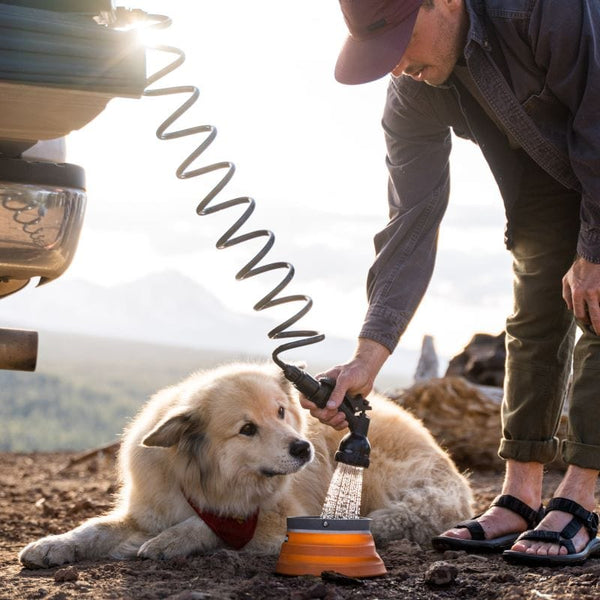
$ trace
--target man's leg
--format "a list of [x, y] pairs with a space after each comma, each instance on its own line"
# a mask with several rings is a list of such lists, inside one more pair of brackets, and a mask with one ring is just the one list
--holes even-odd
[[[568, 438], [563, 445], [562, 454], [569, 467], [562, 482], [554, 493], [554, 497], [566, 498], [575, 501], [589, 511], [594, 511], [596, 504], [594, 493], [600, 466], [600, 429], [598, 425], [600, 414], [600, 384], [600, 337], [584, 331], [577, 343], [574, 356], [573, 378], [569, 408], [569, 427]], [[518, 541], [511, 550], [540, 555], [567, 554], [567, 549], [554, 544], [530, 541]], [[560, 532], [572, 518], [570, 514], [559, 511], [551, 511], [537, 529]], [[589, 533], [582, 527], [572, 540], [576, 551], [582, 550], [589, 541]]]
[[[528, 165], [523, 176], [518, 204], [511, 214], [510, 222], [513, 241], [514, 299], [514, 313], [507, 319], [507, 360], [502, 411], [503, 431], [499, 454], [508, 461], [502, 493], [513, 495], [536, 511], [541, 502], [543, 465], [554, 459], [558, 451], [557, 431], [569, 374], [574, 335], [573, 318], [562, 298], [562, 278], [574, 260], [579, 223], [579, 197], [558, 184], [524, 155]], [[527, 528], [524, 519], [504, 508], [492, 507], [478, 519], [488, 539]], [[467, 529], [457, 528], [442, 534], [466, 539], [472, 537]]]

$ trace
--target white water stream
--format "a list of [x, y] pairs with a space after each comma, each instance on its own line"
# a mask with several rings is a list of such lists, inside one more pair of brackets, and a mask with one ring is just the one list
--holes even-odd
[[321, 519], [356, 519], [360, 518], [361, 499], [363, 474], [364, 469], [361, 467], [349, 465], [339, 462], [333, 475], [322, 510], [321, 515]]

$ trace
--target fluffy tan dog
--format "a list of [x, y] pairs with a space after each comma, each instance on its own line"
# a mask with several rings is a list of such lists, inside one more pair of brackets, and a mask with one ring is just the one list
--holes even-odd
[[[84, 559], [111, 558], [168, 558], [227, 547], [262, 553], [278, 553], [286, 531], [286, 517], [304, 515], [319, 516], [336, 463], [333, 457], [343, 434], [321, 424], [300, 407], [296, 392], [274, 365], [236, 364], [195, 374], [179, 384], [159, 391], [140, 412], [124, 435], [119, 460], [121, 491], [115, 507], [109, 514], [89, 520], [67, 533], [45, 537], [24, 547], [18, 558], [27, 568], [50, 567]], [[471, 492], [467, 482], [422, 424], [393, 402], [373, 394], [369, 438], [372, 447], [370, 467], [364, 471], [361, 514], [372, 518], [371, 531], [378, 544], [400, 537], [422, 543], [471, 514]]]

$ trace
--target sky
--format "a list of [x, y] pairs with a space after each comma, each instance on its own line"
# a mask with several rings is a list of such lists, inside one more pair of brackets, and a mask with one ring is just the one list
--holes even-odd
[[[372, 237], [387, 221], [387, 179], [384, 141], [380, 124], [387, 79], [359, 86], [345, 86], [334, 81], [333, 66], [347, 32], [336, 0], [305, 0], [297, 4], [273, 0], [220, 0], [216, 1], [140, 0], [124, 6], [170, 15], [174, 24], [155, 41], [180, 47], [187, 56], [183, 66], [153, 87], [192, 85], [200, 90], [199, 100], [176, 126], [215, 125], [218, 136], [194, 166], [229, 160], [237, 166], [235, 175], [217, 201], [248, 195], [256, 200], [256, 210], [243, 230], [270, 229], [277, 239], [265, 262], [289, 261], [297, 273], [285, 292], [310, 295], [314, 308], [301, 322], [303, 328], [316, 328], [328, 335], [356, 338], [366, 309], [365, 275], [374, 257]], [[164, 269], [175, 269], [209, 289], [231, 309], [253, 316], [252, 306], [280, 281], [283, 271], [237, 282], [235, 275], [265, 242], [248, 242], [229, 249], [215, 249], [216, 241], [242, 212], [231, 208], [215, 215], [197, 216], [195, 208], [216, 179], [209, 175], [182, 181], [175, 177], [176, 168], [206, 137], [158, 141], [154, 130], [183, 101], [184, 95], [164, 98], [113, 99], [95, 120], [67, 137], [67, 160], [86, 169], [88, 208], [76, 257], [62, 279], [82, 279], [110, 287]], [[503, 246], [504, 215], [501, 200], [488, 168], [474, 144], [455, 139], [452, 155], [452, 188], [450, 206], [441, 228], [437, 266], [427, 294], [401, 343], [405, 348], [419, 348], [424, 334], [434, 335], [437, 352], [450, 356], [460, 351], [475, 332], [500, 333], [511, 306], [510, 256]], [[148, 52], [150, 71], [162, 62], [159, 53]], [[264, 315], [285, 319], [291, 309], [280, 308]], [[337, 363], [350, 357], [334, 357]]]

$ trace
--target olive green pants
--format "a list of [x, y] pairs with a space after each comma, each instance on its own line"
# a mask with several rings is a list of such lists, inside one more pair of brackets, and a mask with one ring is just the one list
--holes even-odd
[[521, 186], [518, 205], [511, 214], [510, 223], [513, 240], [514, 312], [507, 319], [506, 333], [507, 354], [502, 413], [502, 438], [499, 450], [500, 457], [517, 461], [546, 463], [555, 459], [559, 450], [559, 441], [556, 436], [572, 366], [573, 375], [568, 404], [569, 427], [567, 440], [563, 440], [562, 455], [566, 463], [586, 468], [600, 469], [600, 337], [584, 331], [576, 342], [576, 324], [562, 297], [562, 279], [574, 261], [579, 228], [580, 195], [565, 189], [529, 160]]

